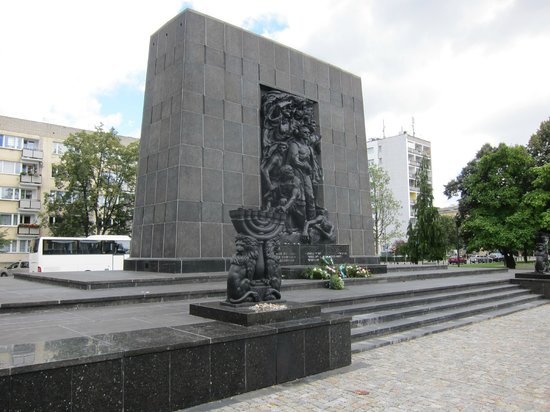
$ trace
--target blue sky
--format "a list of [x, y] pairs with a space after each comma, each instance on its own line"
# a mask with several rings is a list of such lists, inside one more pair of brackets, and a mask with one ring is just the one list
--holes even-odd
[[435, 205], [446, 206], [447, 200], [442, 194], [443, 186], [457, 175], [484, 143], [526, 144], [529, 138], [550, 115], [550, 88], [546, 87], [550, 70], [550, 55], [546, 52], [550, 43], [550, 2], [533, 0], [312, 0], [193, 0], [160, 0], [75, 2], [71, 0], [29, 0], [24, 2], [0, 1], [2, 52], [3, 59], [0, 71], [0, 114], [15, 117], [89, 129], [101, 123], [125, 135], [140, 137], [145, 73], [150, 35], [187, 7], [270, 38], [358, 75], [362, 78], [367, 138], [395, 135], [403, 129], [411, 132], [413, 116], [416, 135], [432, 142]]

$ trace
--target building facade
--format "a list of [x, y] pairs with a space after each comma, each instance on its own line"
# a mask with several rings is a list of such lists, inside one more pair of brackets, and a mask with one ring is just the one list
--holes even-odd
[[390, 178], [390, 187], [395, 199], [401, 203], [401, 207], [399, 215], [400, 229], [405, 239], [407, 226], [411, 220], [415, 218], [413, 206], [415, 205], [417, 197], [419, 193], [419, 189], [416, 185], [416, 175], [422, 163], [422, 159], [426, 159], [430, 162], [429, 179], [431, 184], [432, 179], [431, 164], [431, 144], [429, 141], [407, 134], [407, 131], [395, 136], [377, 139], [370, 139], [367, 143], [369, 165], [374, 164], [383, 168], [388, 174]]
[[[81, 129], [3, 116], [0, 116], [0, 231], [11, 242], [0, 250], [0, 265], [27, 259], [32, 240], [40, 236], [46, 236], [50, 233], [45, 229], [40, 227], [40, 215], [44, 208], [44, 194], [56, 191], [55, 181], [52, 175], [52, 166], [59, 162], [64, 149], [64, 141], [71, 134], [83, 131]], [[127, 137], [121, 137], [123, 142], [135, 141], [135, 139]]]

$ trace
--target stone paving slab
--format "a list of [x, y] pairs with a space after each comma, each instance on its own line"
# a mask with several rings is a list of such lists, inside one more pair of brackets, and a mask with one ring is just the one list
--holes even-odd
[[[62, 307], [29, 311], [0, 313], [0, 345], [27, 343], [58, 338], [85, 336], [100, 333], [107, 333], [204, 322], [204, 318], [189, 315], [189, 303], [220, 300], [220, 297], [178, 300], [168, 302], [125, 304], [121, 305], [93, 307]], [[85, 299], [153, 293], [173, 293], [179, 290], [222, 289], [226, 286], [222, 283], [157, 286], [142, 288], [126, 288], [95, 290], [83, 290], [30, 282], [11, 278], [0, 278], [0, 305], [12, 302], [16, 303], [50, 301], [73, 299]], [[340, 292], [324, 288], [284, 291], [283, 298], [287, 300], [306, 303], [322, 300], [398, 292], [407, 289], [420, 289], [430, 287], [443, 287], [449, 284], [468, 284], [472, 282], [480, 282], [506, 280], [514, 275], [506, 271], [491, 274], [466, 276], [405, 282], [392, 282], [349, 286]], [[284, 281], [286, 282], [305, 282], [303, 281]]]
[[550, 304], [539, 307], [405, 342], [353, 355], [352, 365], [348, 367], [192, 408], [187, 411], [221, 411], [226, 412], [250, 410], [259, 411], [501, 411], [550, 411], [550, 358], [549, 354], [550, 330]]

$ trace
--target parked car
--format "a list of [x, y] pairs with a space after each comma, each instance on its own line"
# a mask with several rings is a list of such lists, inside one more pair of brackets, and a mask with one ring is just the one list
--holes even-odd
[[450, 264], [465, 264], [467, 260], [466, 259], [465, 257], [455, 256], [457, 255], [449, 257], [448, 262]]
[[3, 277], [11, 276], [15, 273], [29, 273], [29, 262], [27, 261], [21, 261], [13, 263], [5, 268], [2, 268], [0, 272], [0, 276]]
[[478, 255], [474, 255], [470, 257], [470, 263], [490, 263], [493, 261], [491, 257], [489, 256]]
[[504, 256], [502, 253], [498, 252], [494, 252], [489, 255], [493, 262], [503, 262], [504, 260]]

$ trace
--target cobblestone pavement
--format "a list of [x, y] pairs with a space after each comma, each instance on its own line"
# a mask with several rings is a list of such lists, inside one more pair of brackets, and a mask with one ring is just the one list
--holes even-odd
[[215, 410], [220, 411], [403, 411], [550, 411], [550, 304], [445, 332], [353, 355], [352, 365], [348, 367], [193, 408], [193, 411]]

